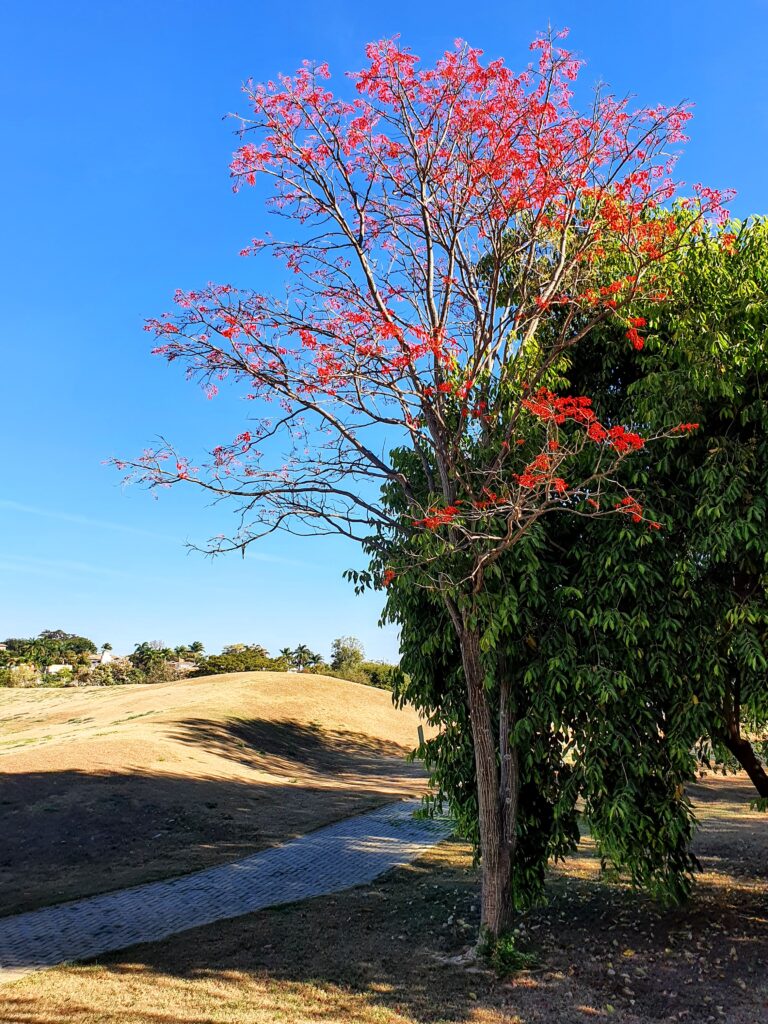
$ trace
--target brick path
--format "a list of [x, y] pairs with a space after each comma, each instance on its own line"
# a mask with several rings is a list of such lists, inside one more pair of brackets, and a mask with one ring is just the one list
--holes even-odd
[[449, 834], [447, 822], [413, 819], [419, 801], [402, 801], [343, 821], [284, 844], [234, 862], [165, 881], [146, 884], [0, 919], [0, 983], [11, 981], [27, 973], [64, 962], [82, 960], [142, 942], [159, 940], [182, 931], [283, 903], [289, 903], [367, 883], [393, 867], [411, 862]]

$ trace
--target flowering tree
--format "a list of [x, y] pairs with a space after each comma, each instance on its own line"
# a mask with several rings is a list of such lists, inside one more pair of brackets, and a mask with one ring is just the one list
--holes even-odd
[[[188, 482], [237, 504], [240, 525], [232, 537], [215, 539], [211, 551], [238, 549], [275, 530], [400, 540], [398, 561], [376, 576], [376, 585], [395, 586], [402, 577], [439, 595], [455, 629], [465, 676], [477, 773], [483, 876], [482, 926], [496, 935], [509, 921], [519, 779], [507, 706], [496, 725], [487, 694], [499, 682], [488, 676], [482, 657], [485, 584], [498, 560], [545, 514], [620, 515], [653, 527], [637, 497], [621, 489], [615, 474], [618, 463], [650, 441], [636, 429], [598, 421], [587, 397], [564, 397], [553, 390], [562, 356], [605, 319], [620, 320], [630, 346], [642, 348], [644, 320], [633, 314], [634, 304], [656, 294], [656, 266], [680, 245], [681, 232], [662, 206], [674, 196], [673, 153], [689, 115], [682, 107], [631, 110], [627, 102], [598, 91], [585, 113], [576, 111], [571, 91], [580, 63], [552, 37], [534, 41], [535, 62], [519, 75], [460, 42], [430, 69], [392, 40], [370, 45], [351, 101], [329, 91], [327, 65], [306, 65], [293, 77], [245, 89], [253, 112], [241, 121], [242, 143], [231, 164], [236, 188], [270, 177], [276, 189], [270, 206], [293, 226], [289, 240], [255, 239], [243, 254], [269, 249], [292, 273], [283, 297], [222, 285], [176, 295], [179, 311], [149, 323], [168, 361], [181, 360], [212, 396], [225, 377], [245, 387], [247, 399], [278, 404], [277, 415], [260, 418], [197, 468], [167, 443], [125, 466], [151, 486]], [[722, 196], [698, 186], [692, 226], [719, 209]], [[398, 513], [380, 495], [398, 493]], [[605, 279], [606, 256], [617, 272]]]

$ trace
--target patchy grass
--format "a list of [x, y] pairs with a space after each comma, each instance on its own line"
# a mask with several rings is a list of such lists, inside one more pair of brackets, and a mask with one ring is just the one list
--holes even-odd
[[0, 915], [184, 873], [243, 856], [398, 797], [419, 794], [425, 785], [420, 767], [405, 763], [405, 754], [416, 745], [418, 720], [415, 712], [393, 708], [390, 693], [337, 679], [284, 673], [251, 673], [208, 677], [165, 685], [47, 690], [0, 690], [0, 772], [2, 776], [3, 836], [0, 846]]
[[551, 874], [549, 904], [520, 920], [520, 947], [537, 954], [539, 967], [501, 981], [493, 971], [468, 961], [465, 954], [477, 927], [478, 883], [465, 843], [446, 842], [415, 865], [391, 873], [377, 884], [187, 932], [163, 943], [141, 946], [93, 965], [59, 968], [0, 988], [0, 1021], [16, 1024], [182, 1024], [437, 1024], [444, 1021], [483, 1024], [580, 1024], [593, 1021], [632, 1024], [664, 1022], [763, 1024], [768, 1020], [768, 842], [766, 821], [748, 813], [749, 790], [742, 780], [709, 779], [694, 793], [703, 826], [696, 846], [705, 866], [695, 898], [687, 907], [665, 912], [618, 881], [605, 882], [590, 848]]

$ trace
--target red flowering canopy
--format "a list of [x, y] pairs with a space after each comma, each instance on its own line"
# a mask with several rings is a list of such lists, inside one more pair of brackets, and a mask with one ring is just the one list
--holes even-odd
[[[628, 102], [599, 91], [585, 112], [575, 109], [572, 90], [581, 63], [552, 36], [534, 41], [535, 62], [518, 74], [497, 60], [482, 64], [482, 53], [460, 41], [431, 68], [392, 39], [369, 45], [368, 62], [342, 98], [330, 90], [328, 66], [305, 64], [295, 76], [246, 88], [252, 114], [241, 119], [242, 144], [231, 161], [235, 188], [272, 178], [272, 209], [295, 229], [289, 240], [255, 239], [243, 254], [269, 249], [292, 273], [282, 297], [222, 285], [176, 295], [179, 313], [149, 323], [161, 340], [155, 351], [183, 362], [212, 395], [227, 376], [245, 386], [247, 398], [280, 402], [281, 411], [214, 449], [205, 470], [194, 470], [170, 448], [146, 453], [133, 467], [153, 484], [192, 479], [217, 493], [242, 497], [247, 514], [236, 546], [276, 527], [302, 523], [312, 531], [335, 530], [359, 538], [374, 524], [439, 531], [450, 525], [453, 545], [483, 548], [481, 558], [512, 539], [543, 511], [567, 509], [597, 514], [618, 509], [642, 519], [639, 503], [601, 502], [602, 482], [616, 461], [646, 443], [636, 429], [598, 423], [587, 399], [557, 397], [545, 388], [561, 354], [606, 317], [621, 317], [630, 344], [640, 349], [647, 321], [631, 314], [634, 300], [654, 293], [654, 266], [681, 243], [680, 219], [669, 215], [674, 154], [690, 114], [683, 107], [630, 109]], [[426, 505], [405, 473], [394, 468], [386, 452], [403, 443], [413, 448], [430, 492]], [[402, 488], [410, 509], [405, 521], [394, 521], [377, 500], [378, 487], [389, 480]], [[720, 209], [722, 195], [699, 186], [687, 230]], [[588, 444], [596, 446], [595, 470], [587, 479], [569, 480], [568, 463]], [[265, 438], [288, 437], [291, 454], [278, 464], [267, 463]]]

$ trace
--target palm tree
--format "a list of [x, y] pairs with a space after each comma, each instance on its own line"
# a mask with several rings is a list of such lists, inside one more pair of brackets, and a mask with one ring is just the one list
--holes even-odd
[[278, 660], [284, 665], [285, 669], [289, 669], [293, 667], [293, 653], [292, 649], [288, 647], [283, 647], [278, 654]]
[[41, 635], [28, 641], [21, 650], [22, 656], [37, 667], [41, 672], [43, 676], [47, 676], [50, 665], [55, 663], [60, 654], [61, 645], [59, 641]]
[[192, 654], [197, 655], [203, 653], [205, 649], [203, 643], [199, 641], [193, 641], [189, 646], [189, 650]]
[[309, 663], [313, 653], [305, 644], [299, 644], [292, 653], [292, 660], [294, 665], [299, 671], [303, 671], [304, 669]]

